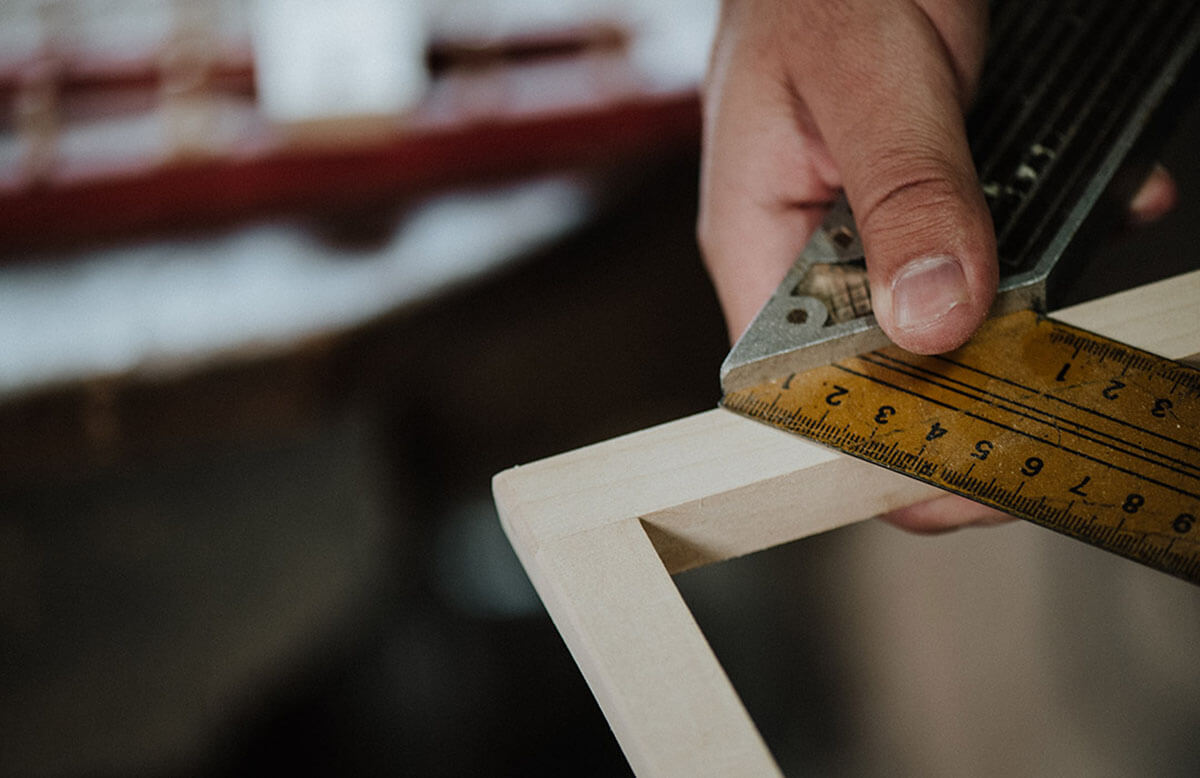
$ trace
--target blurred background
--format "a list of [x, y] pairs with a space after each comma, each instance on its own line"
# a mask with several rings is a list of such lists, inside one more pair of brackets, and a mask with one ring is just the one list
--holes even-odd
[[[410, 0], [8, 0], [0, 5], [0, 773], [16, 775], [239, 775], [279, 768], [337, 775], [623, 775], [629, 770], [588, 690], [502, 535], [488, 489], [494, 471], [715, 406], [726, 335], [693, 241], [699, 141], [698, 90], [715, 21], [716, 0], [591, 1]], [[686, 598], [786, 772], [831, 775], [1199, 775], [1200, 591], [1024, 524], [920, 539], [872, 522], [678, 577]], [[1159, 226], [1115, 237], [1072, 291], [1072, 302], [1195, 268], [1200, 219], [1200, 109], [1188, 109], [1162, 155], [1182, 188], [1182, 206]]]

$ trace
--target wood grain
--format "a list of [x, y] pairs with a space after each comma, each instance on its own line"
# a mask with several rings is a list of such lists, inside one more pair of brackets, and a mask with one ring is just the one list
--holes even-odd
[[[941, 493], [936, 489], [717, 409], [499, 473], [494, 480], [494, 493], [504, 529], [599, 702], [631, 764], [639, 775], [760, 775], [779, 771], [668, 574], [754, 551], [852, 523]], [[1200, 275], [1198, 271], [1056, 312], [1060, 320], [1174, 359], [1200, 357]]]

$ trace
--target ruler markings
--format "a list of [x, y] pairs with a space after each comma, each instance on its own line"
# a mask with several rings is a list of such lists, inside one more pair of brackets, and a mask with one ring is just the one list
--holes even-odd
[[[1177, 492], [1185, 496], [1200, 500], [1200, 494], [1190, 492], [1182, 488], [1150, 477], [1136, 471], [1121, 467], [1064, 445], [1060, 442], [1054, 442], [971, 411], [932, 399], [917, 392], [870, 375], [858, 372], [839, 364], [834, 366], [844, 371], [873, 382], [935, 404], [960, 414], [1035, 441], [1040, 442], [1087, 460]], [[1190, 475], [1166, 466], [1159, 465], [1182, 475]]]
[[[1082, 429], [1132, 445], [1136, 445], [1103, 431], [1074, 420], [964, 382], [960, 381], [940, 372], [921, 367], [881, 352], [872, 352], [872, 354], [912, 369], [973, 389], [978, 392], [992, 396], [1014, 405], [1022, 407]], [[1078, 410], [1085, 411], [1112, 423], [1124, 426], [1184, 448], [1200, 453], [1200, 447], [1159, 434], [1142, 426], [1132, 424], [1124, 420], [1060, 398], [1052, 394], [1011, 382], [1004, 379], [968, 365], [950, 360], [942, 360], [965, 369], [972, 370], [997, 381], [1004, 381], [1036, 395], [1065, 404]], [[1185, 460], [1178, 460], [1154, 449], [1136, 446], [1147, 453], [1155, 453], [1180, 464], [1200, 470], [1200, 466]]]
[[1106, 353], [1114, 352], [1121, 355], [1117, 359], [1135, 361], [1142, 370], [1160, 378], [1174, 379], [1186, 386], [1194, 393], [1200, 395], [1200, 371], [1193, 371], [1168, 360], [1164, 360], [1148, 353], [1138, 353], [1127, 347], [1117, 344], [1103, 343], [1079, 333], [1069, 332], [1057, 323], [1051, 334], [1051, 343], [1082, 341], [1082, 351], [1095, 355], [1096, 350]]
[[[1075, 409], [1129, 428], [1200, 453], [1200, 446], [1165, 435], [1088, 406], [1065, 399], [1057, 395], [1016, 382], [1011, 379], [952, 358], [945, 354], [936, 354], [930, 358], [978, 373], [983, 376], [1044, 397]], [[1183, 365], [1179, 365], [1150, 376], [1172, 382], [1168, 394], [1174, 394], [1180, 383], [1193, 390], [1189, 393], [1200, 397], [1200, 376], [1194, 374], [1200, 372]], [[1077, 351], [1072, 359], [1079, 356]]]
[[[1200, 494], [1191, 486], [1200, 467], [1185, 451], [1200, 451], [1200, 371], [1023, 312], [989, 322], [973, 342], [947, 357], [920, 357], [892, 348], [788, 377], [789, 388], [780, 392], [779, 380], [729, 394], [724, 401], [728, 407], [834, 447], [850, 455], [903, 473], [1196, 583], [1200, 581]], [[1132, 424], [1131, 418], [1145, 419], [1153, 428]], [[1106, 411], [1082, 405], [1092, 399]], [[1024, 393], [1017, 400], [1004, 387]]]
[[[1188, 477], [1200, 479], [1200, 465], [1172, 457], [1160, 451], [1146, 448], [1071, 420], [978, 388], [921, 368], [913, 366], [915, 370], [930, 374], [954, 383], [958, 383], [984, 395], [1046, 416], [1057, 422], [1061, 422], [1116, 441], [1143, 452], [1198, 471], [1197, 473], [1187, 473], [1135, 454], [1119, 446], [1101, 441], [1078, 432], [1066, 432], [1097, 444], [1145, 461], [1165, 467]], [[864, 361], [906, 375], [914, 379], [923, 381], [948, 391], [963, 395], [1034, 422], [1044, 424], [1059, 429], [1058, 425], [1006, 407], [981, 396], [973, 396], [964, 391], [940, 384], [937, 380], [879, 363], [866, 357], [858, 357]], [[908, 365], [900, 360], [888, 358], [899, 364]]]
[[[934, 358], [964, 369], [976, 372], [989, 378], [1015, 386], [1048, 399], [1096, 416], [1119, 425], [1125, 426], [1150, 436], [1156, 437], [1193, 451], [1200, 452], [1200, 446], [1192, 445], [1187, 442], [1166, 436], [1138, 425], [1133, 424], [1123, 419], [1098, 411], [1093, 408], [1070, 401], [1053, 394], [1019, 384], [1004, 377], [986, 371], [974, 366], [948, 358], [943, 355], [935, 355]], [[1179, 382], [1177, 379], [1173, 385], [1177, 387]]]

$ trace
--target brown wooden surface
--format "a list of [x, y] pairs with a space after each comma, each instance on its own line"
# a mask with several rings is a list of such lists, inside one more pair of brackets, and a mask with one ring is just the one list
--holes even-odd
[[[762, 775], [778, 771], [751, 721], [666, 573], [751, 552], [841, 526], [939, 494], [936, 489], [719, 409], [503, 472], [494, 479], [496, 502], [507, 534], [606, 715], [635, 771], [641, 775]], [[1199, 271], [1057, 312], [1061, 320], [1175, 359], [1200, 357], [1200, 331], [1193, 311], [1200, 302]]]

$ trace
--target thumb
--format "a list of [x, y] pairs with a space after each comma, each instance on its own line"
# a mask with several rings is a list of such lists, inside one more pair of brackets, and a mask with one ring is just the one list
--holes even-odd
[[959, 347], [984, 320], [995, 294], [998, 276], [994, 232], [971, 159], [962, 115], [968, 86], [960, 75], [978, 68], [956, 68], [948, 41], [962, 40], [962, 35], [943, 36], [930, 17], [913, 3], [865, 4], [865, 17], [846, 29], [856, 29], [834, 77], [800, 81], [800, 96], [809, 109], [838, 168], [862, 238], [875, 314], [882, 328], [897, 345], [918, 353], [936, 353]]

